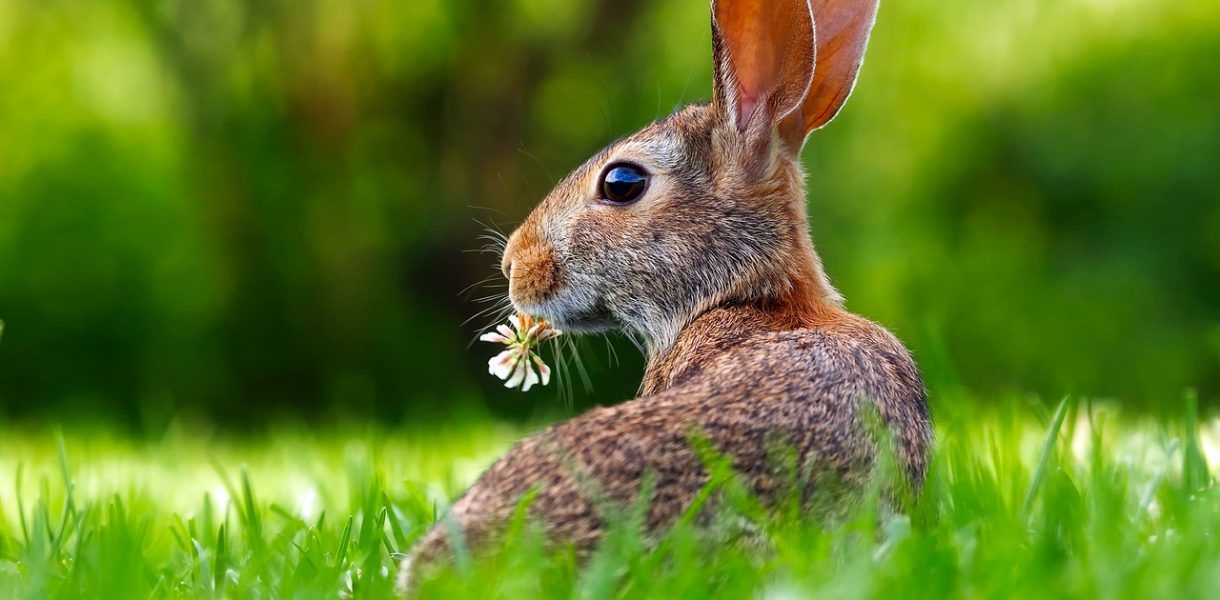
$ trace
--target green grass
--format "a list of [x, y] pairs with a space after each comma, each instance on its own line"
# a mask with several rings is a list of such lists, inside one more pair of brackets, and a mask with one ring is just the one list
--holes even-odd
[[[1220, 491], [1214, 481], [1220, 423], [1198, 419], [1191, 397], [1173, 421], [1125, 415], [1106, 405], [1063, 403], [1057, 411], [1017, 400], [988, 411], [969, 409], [971, 398], [940, 398], [939, 447], [924, 496], [906, 515], [876, 509], [875, 494], [832, 529], [807, 520], [791, 502], [765, 512], [735, 485], [731, 473], [710, 463], [732, 522], [762, 534], [737, 538], [707, 535], [684, 521], [651, 545], [638, 534], [638, 514], [628, 510], [596, 555], [581, 569], [569, 552], [546, 552], [534, 530], [518, 521], [499, 551], [485, 557], [460, 556], [454, 567], [421, 588], [424, 597], [470, 598], [850, 597], [1059, 596], [1118, 597], [1211, 597], [1220, 586]], [[151, 443], [116, 437], [103, 430], [54, 432], [9, 428], [0, 434], [0, 598], [286, 598], [387, 597], [391, 593], [397, 553], [404, 551], [463, 487], [522, 431], [475, 421], [451, 429], [284, 431], [253, 440], [234, 440], [178, 429]]]

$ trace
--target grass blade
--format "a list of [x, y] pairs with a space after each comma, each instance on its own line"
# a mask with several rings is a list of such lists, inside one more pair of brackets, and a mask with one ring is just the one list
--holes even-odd
[[1210, 473], [1206, 458], [1202, 452], [1199, 437], [1198, 396], [1196, 390], [1190, 389], [1185, 394], [1185, 424], [1182, 476], [1187, 493], [1194, 493], [1208, 486], [1210, 482]]
[[1055, 443], [1058, 437], [1066, 416], [1074, 403], [1074, 397], [1066, 396], [1059, 404], [1041, 449], [1039, 460], [1024, 501], [1023, 508], [1023, 513], [1028, 515], [1031, 509], [1038, 490], [1046, 476], [1046, 472], [1053, 452]]

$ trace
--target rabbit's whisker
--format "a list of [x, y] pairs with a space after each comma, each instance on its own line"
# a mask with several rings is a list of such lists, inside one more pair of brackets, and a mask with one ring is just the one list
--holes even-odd
[[485, 278], [462, 289], [458, 294], [459, 297], [464, 296], [473, 290], [479, 287], [490, 287], [492, 281], [497, 278], [494, 274]]

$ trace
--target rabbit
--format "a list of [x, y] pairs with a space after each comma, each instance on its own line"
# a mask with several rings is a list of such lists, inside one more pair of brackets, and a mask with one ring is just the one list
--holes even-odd
[[850, 486], [862, 487], [877, 462], [878, 445], [865, 413], [871, 411], [890, 433], [898, 466], [914, 490], [924, 481], [933, 439], [931, 418], [918, 368], [901, 342], [884, 328], [845, 310], [814, 249], [807, 222], [800, 152], [807, 135], [833, 119], [852, 91], [877, 11], [878, 0], [712, 0], [714, 88], [711, 104], [688, 106], [605, 148], [561, 181], [512, 234], [501, 257], [512, 303], [519, 312], [538, 316], [571, 333], [621, 329], [643, 340], [648, 359], [638, 399], [595, 409], [522, 440], [489, 468], [414, 547], [400, 566], [399, 590], [409, 594], [421, 573], [446, 560], [456, 539], [472, 550], [488, 547], [528, 491], [535, 494], [527, 512], [554, 543], [569, 544], [583, 557], [595, 547], [606, 524], [604, 502], [637, 503], [644, 479], [652, 480], [645, 519], [649, 532], [661, 531], [687, 508], [710, 477], [691, 445], [691, 431], [701, 432], [760, 498], [774, 497], [783, 485], [767, 449], [773, 437], [785, 440], [803, 463]]

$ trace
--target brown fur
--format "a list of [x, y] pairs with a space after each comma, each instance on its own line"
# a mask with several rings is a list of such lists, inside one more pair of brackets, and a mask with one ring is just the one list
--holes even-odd
[[[765, 60], [792, 47], [792, 35], [803, 35], [811, 48], [813, 27], [755, 26], [770, 14], [754, 0], [718, 0], [717, 4], [742, 2], [745, 9], [719, 11], [725, 22], [712, 21], [717, 89], [712, 105], [687, 107], [606, 148], [562, 181], [514, 233], [502, 259], [513, 303], [523, 312], [547, 318], [559, 328], [579, 332], [619, 328], [642, 339], [650, 355], [639, 398], [616, 406], [596, 409], [523, 440], [485, 472], [454, 506], [446, 519], [419, 541], [401, 570], [404, 591], [420, 569], [445, 559], [455, 534], [476, 550], [491, 542], [528, 490], [538, 491], [529, 512], [555, 542], [572, 544], [584, 555], [597, 544], [610, 512], [635, 502], [647, 473], [654, 479], [646, 522], [652, 532], [663, 529], [687, 508], [710, 477], [689, 443], [693, 431], [704, 434], [763, 501], [773, 500], [786, 483], [768, 453], [776, 439], [790, 446], [813, 475], [813, 489], [832, 479], [855, 489], [872, 474], [878, 448], [865, 415], [872, 407], [892, 433], [908, 482], [918, 489], [925, 475], [932, 437], [924, 390], [915, 364], [902, 344], [882, 327], [845, 311], [824, 273], [808, 232], [798, 142], [793, 143], [792, 122], [804, 124], [799, 137], [830, 120], [851, 87], [868, 32], [876, 0], [815, 0], [813, 9], [830, 11], [843, 29], [817, 27], [818, 61], [811, 83], [791, 66], [808, 63], [807, 57], [768, 66]], [[631, 161], [652, 175], [641, 200], [628, 206], [611, 206], [598, 200], [597, 183], [608, 164]], [[805, 0], [776, 0], [791, 3], [775, 19], [809, 12]], [[730, 61], [730, 46], [758, 53], [747, 60]], [[758, 70], [740, 79], [732, 69], [743, 64]], [[805, 90], [830, 90], [811, 100]], [[820, 80], [823, 66], [833, 81]]]
[[516, 278], [512, 278], [512, 271], [505, 267], [506, 274], [510, 279], [515, 294], [523, 302], [537, 303], [545, 301], [556, 286], [556, 266], [553, 253], [550, 248], [538, 241], [538, 228], [532, 223], [528, 221], [519, 228], [520, 233], [511, 239], [504, 252], [505, 257], [514, 256], [512, 263], [515, 267]]

